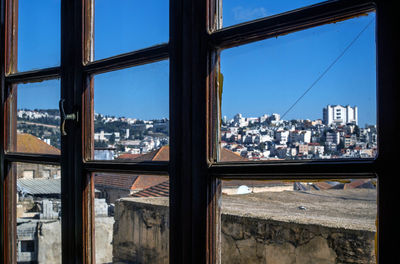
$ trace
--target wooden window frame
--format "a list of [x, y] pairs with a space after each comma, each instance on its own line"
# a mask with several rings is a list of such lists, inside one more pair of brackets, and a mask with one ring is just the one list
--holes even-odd
[[[398, 80], [399, 34], [395, 26], [396, 16], [395, 1], [338, 0], [326, 2], [231, 27], [220, 29], [221, 2], [216, 0], [170, 0], [170, 43], [115, 56], [107, 59], [91, 62], [93, 46], [93, 0], [61, 0], [61, 66], [32, 71], [16, 73], [16, 58], [8, 55], [17, 53], [16, 40], [17, 0], [1, 0], [0, 67], [1, 105], [0, 112], [2, 143], [0, 147], [0, 217], [1, 263], [16, 263], [16, 223], [15, 202], [16, 178], [12, 167], [15, 162], [25, 162], [62, 165], [62, 263], [94, 263], [93, 233], [92, 182], [91, 171], [110, 171], [170, 174], [170, 263], [220, 263], [219, 234], [219, 202], [221, 190], [220, 179], [248, 179], [301, 180], [316, 176], [320, 179], [378, 177], [378, 253], [379, 263], [391, 263], [398, 258], [391, 241], [399, 237], [399, 228], [396, 222], [396, 211], [394, 206], [399, 180], [393, 177], [396, 151], [393, 145], [399, 122], [396, 110]], [[236, 46], [344, 19], [373, 9], [377, 11], [377, 56], [378, 157], [374, 160], [277, 162], [217, 163], [218, 121], [218, 88], [215, 81], [218, 71], [220, 49]], [[87, 160], [91, 152], [91, 114], [93, 86], [90, 75], [158, 61], [169, 58], [170, 66], [170, 162], [116, 163]], [[40, 81], [55, 78], [61, 78], [61, 98], [66, 99], [65, 112], [79, 112], [80, 118], [77, 123], [68, 123], [67, 135], [61, 138], [61, 156], [6, 152], [10, 111], [8, 104], [8, 87], [16, 83]]]

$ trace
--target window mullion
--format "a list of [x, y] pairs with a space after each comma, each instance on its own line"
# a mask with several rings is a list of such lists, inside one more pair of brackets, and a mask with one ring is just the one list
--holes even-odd
[[88, 228], [86, 210], [88, 196], [87, 193], [89, 182], [83, 168], [82, 144], [83, 138], [81, 126], [82, 124], [82, 94], [84, 90], [83, 73], [83, 18], [82, 14], [83, 6], [83, 1], [75, 1], [61, 0], [61, 99], [65, 99], [65, 110], [66, 114], [74, 112], [78, 112], [78, 122], [71, 121], [66, 126], [67, 135], [61, 137], [61, 158], [62, 180], [61, 185], [63, 216], [62, 217], [62, 259], [63, 263], [90, 263], [91, 256], [86, 256], [88, 241]]
[[0, 134], [2, 142], [0, 145], [0, 197], [0, 226], [1, 244], [0, 263], [16, 263], [17, 258], [16, 253], [16, 247], [17, 243], [16, 238], [16, 188], [16, 178], [14, 165], [6, 160], [4, 154], [8, 143], [5, 136], [10, 132], [8, 119], [10, 110], [8, 96], [8, 85], [6, 81], [6, 73], [16, 72], [17, 66], [17, 37], [18, 6], [18, 2], [9, 0], [7, 1], [1, 1], [1, 20], [0, 51], [1, 71], [0, 76], [1, 93], [0, 98], [1, 102], [0, 119], [2, 128]]
[[277, 15], [260, 19], [253, 21], [218, 30], [210, 35], [210, 42], [214, 45], [220, 48], [227, 48], [282, 35], [301, 30], [329, 23], [333, 23], [353, 17], [362, 15], [375, 9], [375, 5], [372, 1], [366, 0], [357, 0], [355, 1], [331, 1], [331, 3], [324, 3]]

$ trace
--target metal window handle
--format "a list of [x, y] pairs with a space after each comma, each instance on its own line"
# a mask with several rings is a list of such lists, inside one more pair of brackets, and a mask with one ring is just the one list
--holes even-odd
[[67, 134], [65, 130], [65, 124], [66, 120], [74, 120], [78, 121], [78, 113], [65, 114], [64, 107], [64, 105], [65, 99], [61, 99], [59, 103], [59, 107], [61, 120], [61, 124], [60, 128], [62, 136], [66, 136]]

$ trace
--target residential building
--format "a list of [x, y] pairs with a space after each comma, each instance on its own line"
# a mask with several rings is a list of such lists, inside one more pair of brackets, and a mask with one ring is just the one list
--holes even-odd
[[323, 109], [323, 123], [326, 125], [343, 125], [349, 123], [353, 123], [358, 125], [358, 107], [356, 106], [352, 107], [348, 105], [346, 106], [336, 105], [330, 106], [332, 105], [327, 105], [327, 107]]

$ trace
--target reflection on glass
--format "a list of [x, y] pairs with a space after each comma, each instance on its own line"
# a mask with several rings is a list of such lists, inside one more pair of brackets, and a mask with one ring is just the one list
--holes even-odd
[[100, 173], [94, 173], [95, 193], [94, 209], [95, 215], [95, 231], [96, 263], [168, 263], [169, 259], [169, 180], [168, 176], [123, 174], [113, 173]]
[[[26, 153], [56, 154], [60, 154], [60, 117], [58, 108], [58, 104], [60, 97], [60, 85], [59, 80], [51, 80], [37, 83], [18, 84], [14, 92], [17, 102], [17, 126], [16, 151]], [[11, 132], [13, 137], [14, 132]], [[12, 121], [16, 119], [11, 118]]]
[[94, 144], [95, 148], [94, 155], [94, 160], [141, 161], [145, 160], [164, 161], [169, 159], [169, 76], [168, 60], [159, 62], [122, 70], [101, 74], [94, 76]]
[[156, 45], [156, 44], [167, 43], [169, 38], [169, 1], [165, 0], [157, 1], [129, 1], [121, 0], [113, 1], [95, 0], [94, 29], [94, 44], [95, 50], [94, 55], [96, 60]]
[[38, 164], [20, 163], [16, 163], [14, 168], [16, 169], [17, 187], [17, 263], [61, 263], [61, 174], [59, 166]]
[[288, 11], [322, 2], [322, 0], [295, 0], [283, 1], [251, 0], [223, 0], [223, 27], [226, 27], [245, 22], [257, 19], [274, 15]]
[[60, 11], [60, 0], [41, 0], [39, 5], [37, 1], [25, 0], [18, 0], [18, 71], [25, 71], [56, 66], [60, 65]]
[[278, 263], [282, 264], [291, 263], [375, 263], [375, 235], [376, 231], [375, 222], [377, 214], [377, 198], [376, 179], [358, 179], [338, 182], [334, 181], [296, 182], [238, 180], [222, 182], [221, 237], [221, 255], [222, 263]]
[[223, 157], [223, 152], [220, 159], [224, 161], [241, 159], [248, 160], [335, 159], [340, 158], [375, 158], [377, 151], [376, 105], [376, 76], [374, 12], [367, 16], [318, 27], [267, 40], [222, 51], [221, 56], [221, 71], [224, 77], [222, 98], [221, 147], [227, 152], [233, 152], [236, 156]]

